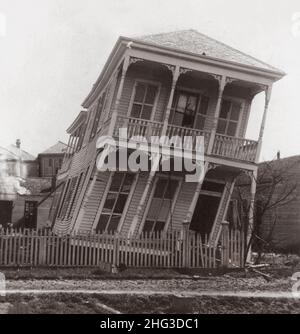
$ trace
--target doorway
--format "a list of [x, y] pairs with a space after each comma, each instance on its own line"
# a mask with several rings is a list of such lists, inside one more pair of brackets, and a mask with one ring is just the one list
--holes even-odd
[[11, 201], [0, 201], [0, 225], [2, 225], [2, 227], [6, 228], [9, 223], [11, 223], [12, 217], [13, 202]]
[[221, 197], [213, 196], [205, 194], [200, 194], [197, 203], [190, 226], [190, 230], [201, 234], [202, 236], [209, 235], [211, 231], [217, 214], [221, 199]]
[[26, 228], [35, 229], [37, 226], [37, 203], [39, 202], [33, 201], [25, 201], [24, 216], [24, 227]]

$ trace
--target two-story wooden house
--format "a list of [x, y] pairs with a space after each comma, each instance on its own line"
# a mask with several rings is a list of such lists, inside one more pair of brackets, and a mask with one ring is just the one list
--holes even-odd
[[[265, 63], [193, 30], [187, 30], [135, 38], [119, 37], [98, 79], [82, 105], [83, 109], [69, 128], [70, 139], [62, 168], [58, 176], [58, 183], [64, 185], [58, 188], [54, 201], [52, 213], [54, 231], [61, 233], [118, 231], [121, 235], [137, 235], [144, 231], [167, 231], [171, 229], [181, 229], [184, 223], [192, 231], [209, 235], [212, 242], [216, 243], [220, 234], [221, 225], [225, 218], [236, 178], [242, 172], [247, 172], [252, 179], [253, 202], [255, 191], [255, 180], [272, 86], [278, 80], [284, 76], [283, 72]], [[103, 151], [96, 148], [98, 137], [106, 135], [117, 138], [119, 128], [127, 128], [129, 135], [142, 135], [148, 138], [152, 136], [200, 136], [204, 138], [205, 155], [204, 164], [205, 178], [196, 182], [187, 182], [184, 173], [172, 170], [168, 172], [153, 171], [108, 171], [100, 172], [95, 163]], [[265, 107], [263, 111], [258, 141], [246, 139], [245, 136], [253, 98], [261, 92], [265, 92]], [[161, 165], [161, 154], [148, 157]], [[197, 149], [193, 140], [185, 147], [191, 151]]]
[[56, 176], [59, 169], [61, 168], [64, 156], [67, 149], [67, 145], [64, 143], [60, 141], [57, 142], [57, 143], [41, 153], [39, 153], [37, 160], [38, 160], [39, 168], [39, 176], [42, 177], [54, 177]]

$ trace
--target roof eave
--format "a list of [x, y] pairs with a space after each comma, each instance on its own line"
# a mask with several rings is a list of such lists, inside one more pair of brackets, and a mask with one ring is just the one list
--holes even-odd
[[122, 46], [122, 43], [124, 38], [120, 37], [119, 37], [112, 50], [100, 74], [93, 86], [87, 97], [85, 99], [81, 105], [82, 107], [88, 109], [91, 104], [94, 100], [94, 96], [98, 89], [100, 83], [107, 73], [108, 73], [110, 65], [114, 59], [117, 55], [119, 51]]
[[84, 122], [87, 116], [87, 111], [83, 110], [85, 111], [81, 111], [73, 122], [69, 127], [67, 130], [67, 133], [70, 134], [74, 132], [78, 127], [79, 126]]
[[152, 43], [139, 40], [134, 38], [130, 38], [125, 36], [120, 36], [117, 41], [106, 62], [98, 78], [92, 88], [90, 92], [83, 102], [82, 105], [83, 108], [89, 108], [92, 102], [93, 102], [98, 91], [99, 85], [105, 76], [109, 71], [110, 65], [116, 56], [122, 45], [126, 46], [129, 42], [133, 42], [132, 48], [137, 47], [143, 48], [149, 50], [149, 47], [153, 53], [159, 51], [174, 57], [174, 53], [184, 56], [189, 59], [197, 60], [203, 62], [208, 62], [213, 63], [222, 67], [233, 67], [241, 71], [259, 72], [263, 76], [272, 77], [274, 81], [278, 81], [286, 75], [286, 73], [280, 70], [270, 70], [255, 66], [242, 64], [238, 62], [223, 60], [214, 57], [201, 55], [194, 53], [173, 48], [159, 45]]
[[[181, 50], [175, 48], [158, 45], [154, 43], [147, 42], [132, 38], [121, 36], [122, 39], [127, 42], [133, 42], [139, 46], [143, 46], [150, 47], [154, 50], [162, 50], [166, 53], [176, 53], [190, 57], [196, 58], [203, 62], [211, 61], [219, 64], [224, 67], [229, 65], [237, 67], [241, 70], [250, 70], [258, 71], [265, 75], [275, 77], [273, 78], [279, 80], [287, 74], [283, 71], [279, 70], [271, 70], [259, 67], [252, 65], [240, 64], [242, 63], [232, 61], [224, 60], [217, 58], [205, 55], [201, 55], [187, 51]], [[132, 45], [133, 47], [137, 45]]]

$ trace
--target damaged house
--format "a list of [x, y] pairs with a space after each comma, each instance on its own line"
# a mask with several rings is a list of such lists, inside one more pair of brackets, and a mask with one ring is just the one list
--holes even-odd
[[[213, 39], [193, 30], [186, 30], [134, 38], [120, 37], [113, 49], [98, 79], [82, 104], [83, 109], [68, 129], [70, 140], [61, 170], [58, 175], [57, 186], [51, 214], [54, 232], [65, 234], [84, 232], [93, 233], [117, 232], [123, 236], [138, 235], [143, 232], [160, 232], [179, 229], [184, 225], [192, 232], [208, 235], [210, 242], [217, 244], [221, 228], [226, 217], [236, 178], [243, 171], [252, 178], [251, 188], [252, 199], [254, 203], [255, 183], [265, 124], [273, 84], [285, 75], [282, 71]], [[185, 173], [172, 168], [168, 171], [154, 170], [145, 171], [115, 170], [100, 171], [96, 163], [105, 151], [97, 146], [97, 141], [105, 135], [118, 140], [121, 127], [127, 129], [128, 138], [141, 136], [149, 141], [152, 136], [183, 139], [172, 143], [172, 148], [181, 147], [194, 155], [198, 150], [196, 137], [204, 138], [204, 160], [203, 164], [204, 180], [188, 182]], [[262, 114], [259, 138], [252, 140], [245, 138], [253, 98], [261, 92], [265, 92], [265, 104]], [[150, 160], [159, 167], [168, 153], [158, 154], [148, 154]], [[192, 139], [184, 141], [186, 136]]]

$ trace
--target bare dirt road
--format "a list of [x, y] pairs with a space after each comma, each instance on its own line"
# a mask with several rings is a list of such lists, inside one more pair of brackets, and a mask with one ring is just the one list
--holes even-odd
[[147, 313], [151, 314], [168, 313], [192, 313], [196, 314], [213, 313], [300, 313], [300, 299], [295, 299], [291, 293], [292, 281], [288, 278], [273, 279], [270, 283], [260, 277], [241, 278], [224, 275], [220, 277], [211, 277], [188, 279], [113, 279], [99, 280], [91, 279], [47, 280], [43, 279], [11, 280], [6, 281], [6, 297], [0, 301], [0, 313], [20, 313], [24, 314], [37, 313], [95, 313], [99, 314], [128, 313]]

